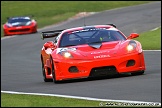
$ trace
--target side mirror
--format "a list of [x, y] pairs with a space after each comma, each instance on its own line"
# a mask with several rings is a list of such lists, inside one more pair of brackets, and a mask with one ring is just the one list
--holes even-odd
[[45, 43], [44, 46], [45, 50], [46, 49], [50, 47], [50, 44], [49, 43]]
[[51, 41], [47, 42], [44, 44], [45, 49], [50, 48], [56, 48], [56, 45]]
[[139, 37], [139, 34], [135, 33], [131, 33], [130, 36], [127, 37], [127, 39], [131, 39]]

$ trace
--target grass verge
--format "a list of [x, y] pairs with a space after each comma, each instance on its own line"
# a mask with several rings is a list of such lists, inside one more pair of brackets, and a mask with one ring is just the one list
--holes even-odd
[[1, 93], [1, 107], [120, 107], [118, 106], [123, 107], [146, 107], [161, 106], [160, 103], [132, 103], [118, 102], [114, 102], [108, 101], [110, 102], [100, 101], [85, 100], [81, 99], [65, 98], [62, 97], [46, 96], [28, 95], [24, 94], [15, 94]]
[[151, 31], [152, 30], [145, 32], [141, 33], [139, 37], [134, 39], [137, 40], [142, 44], [143, 51], [144, 50], [161, 50], [161, 27], [158, 28], [158, 29]]
[[2, 24], [6, 22], [7, 18], [6, 20], [7, 17], [17, 16], [34, 15], [34, 17], [32, 18], [36, 19], [36, 20], [38, 24], [38, 28], [41, 28], [48, 25], [56, 24], [56, 23], [64, 21], [71, 17], [80, 12], [97, 12], [111, 9], [116, 8], [122, 7], [136, 5], [150, 2], [152, 1], [117, 1], [119, 2], [113, 1], [1, 1], [1, 37], [3, 37], [3, 33]]

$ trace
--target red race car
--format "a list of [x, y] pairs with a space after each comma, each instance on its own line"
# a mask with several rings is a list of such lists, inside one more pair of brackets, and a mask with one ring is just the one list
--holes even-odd
[[18, 17], [12, 17], [8, 18], [8, 20], [3, 26], [4, 36], [18, 35], [22, 34], [26, 34], [33, 33], [37, 32], [37, 22], [33, 19], [32, 19], [28, 16], [20, 16]]
[[133, 75], [139, 75], [144, 73], [145, 69], [145, 65], [144, 56], [141, 44], [137, 41], [132, 39], [140, 36], [136, 33], [132, 33], [127, 37], [119, 30], [118, 30], [114, 24], [108, 24], [106, 25], [96, 25], [79, 27], [63, 30], [48, 31], [42, 32], [42, 39], [55, 37], [53, 41], [49, 41], [44, 44], [41, 51], [41, 58], [43, 77], [45, 82], [53, 80], [54, 84], [55, 82], [63, 80], [90, 77], [103, 76], [112, 74], [129, 73]]

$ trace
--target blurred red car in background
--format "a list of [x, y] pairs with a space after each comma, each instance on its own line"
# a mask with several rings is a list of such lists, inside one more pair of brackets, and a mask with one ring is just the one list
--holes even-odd
[[32, 19], [28, 16], [19, 16], [17, 17], [12, 17], [8, 18], [8, 20], [3, 26], [4, 36], [18, 35], [22, 34], [26, 34], [33, 33], [37, 32], [37, 22], [33, 19]]

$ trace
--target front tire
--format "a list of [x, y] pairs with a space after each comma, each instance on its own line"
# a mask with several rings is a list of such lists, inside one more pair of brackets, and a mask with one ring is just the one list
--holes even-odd
[[42, 61], [42, 70], [43, 78], [44, 82], [51, 82], [52, 80], [51, 79], [47, 79], [46, 77], [44, 65], [43, 60]]
[[50, 61], [51, 59], [52, 69], [52, 78], [54, 83], [57, 83], [55, 75], [55, 72], [54, 65], [52, 57], [51, 57]]

